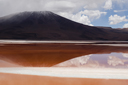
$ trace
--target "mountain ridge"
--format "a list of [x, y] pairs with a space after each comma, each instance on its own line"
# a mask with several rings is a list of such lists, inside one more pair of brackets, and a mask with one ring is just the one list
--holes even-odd
[[117, 29], [113, 29], [105, 27], [96, 27], [90, 26], [75, 22], [71, 20], [65, 18], [61, 16], [56, 14], [49, 11], [41, 11], [37, 12], [23, 12], [6, 16], [4, 17], [0, 17], [0, 39], [8, 39], [25, 40], [114, 40], [121, 41], [119, 40], [127, 41], [128, 39], [126, 36], [128, 36], [128, 32], [127, 30]]

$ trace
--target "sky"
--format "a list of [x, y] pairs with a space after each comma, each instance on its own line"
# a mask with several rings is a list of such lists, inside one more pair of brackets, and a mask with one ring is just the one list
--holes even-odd
[[6, 16], [7, 15], [16, 13], [20, 12], [29, 11], [51, 11], [62, 16], [72, 20], [86, 25], [95, 26], [103, 26], [115, 28], [128, 28], [128, 0], [0, 0], [0, 17]]

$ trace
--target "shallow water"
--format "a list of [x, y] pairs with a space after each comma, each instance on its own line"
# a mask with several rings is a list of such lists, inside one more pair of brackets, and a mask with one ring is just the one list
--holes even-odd
[[117, 53], [113, 52], [109, 54], [93, 54], [82, 56], [68, 60], [63, 62], [56, 65], [54, 66], [59, 67], [77, 67], [90, 68], [88, 67], [93, 68], [116, 68], [120, 69], [121, 68], [128, 69], [128, 53]]
[[[104, 43], [104, 40], [103, 42], [99, 41], [94, 43], [94, 40], [93, 42], [87, 41], [89, 42], [79, 42], [81, 41], [75, 42], [69, 42], [71, 41], [65, 42], [59, 42], [55, 41], [47, 43], [48, 41], [39, 42], [35, 43], [35, 41], [32, 42], [30, 41], [26, 43], [26, 41], [10, 41], [6, 41], [6, 43], [7, 44], [4, 44], [5, 40], [0, 42], [5, 45], [0, 46], [0, 73], [4, 73], [21, 74], [29, 75], [48, 76], [60, 77], [85, 78], [91, 78], [112, 79], [128, 79], [128, 46], [125, 41], [120, 42], [116, 42], [110, 41], [108, 45], [106, 41], [105, 44], [102, 44], [98, 44], [100, 43]], [[112, 43], [121, 43], [119, 44], [110, 44]], [[21, 44], [24, 43], [26, 44]]]
[[0, 73], [9, 73], [18, 74], [33, 75], [44, 76], [61, 77], [78, 78], [90, 78], [107, 79], [128, 79], [128, 53], [119, 53], [111, 52], [113, 53], [103, 54], [94, 54], [86, 55], [78, 57], [71, 59], [68, 60], [60, 63], [51, 67], [15, 67], [15, 66], [7, 68], [9, 67], [4, 68], [2, 66], [0, 69]]

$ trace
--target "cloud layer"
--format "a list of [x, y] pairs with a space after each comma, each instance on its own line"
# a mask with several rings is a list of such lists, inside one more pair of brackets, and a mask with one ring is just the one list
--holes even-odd
[[104, 6], [105, 11], [106, 10], [108, 10], [112, 9], [112, 0], [107, 0]]
[[42, 11], [47, 10], [55, 12], [76, 12], [80, 10], [82, 10], [80, 9], [86, 6], [87, 9], [96, 9], [106, 1], [107, 0], [96, 0], [98, 1], [92, 0], [0, 0], [0, 16], [2, 16], [8, 14], [17, 12], [22, 11]]
[[101, 15], [105, 15], [108, 13], [106, 12], [101, 12], [98, 10], [83, 10], [85, 11], [81, 11], [75, 14], [63, 12], [60, 12], [59, 15], [63, 16], [74, 21], [82, 23], [87, 25], [94, 26], [91, 24], [91, 20], [92, 21], [96, 19], [99, 19]]
[[109, 21], [111, 25], [117, 24], [121, 22], [125, 22], [128, 21], [128, 19], [126, 19], [126, 16], [119, 16], [116, 14], [115, 15], [111, 15], [109, 18]]
[[[122, 12], [126, 11], [122, 8], [125, 6], [125, 8], [128, 8], [128, 4], [127, 6], [128, 1], [126, 0], [0, 0], [0, 17], [10, 14], [19, 12], [28, 11], [51, 11], [65, 17], [70, 19], [74, 21], [89, 25], [92, 25], [92, 22], [96, 20], [100, 19], [101, 15], [102, 16], [106, 17], [108, 10], [114, 10], [115, 13]], [[120, 17], [120, 15], [117, 16], [113, 14], [110, 14], [113, 16], [107, 17], [110, 20], [110, 24], [117, 24], [123, 21], [124, 21], [128, 21], [124, 19], [125, 17]], [[116, 9], [113, 9], [114, 5], [115, 2], [121, 9], [120, 10]], [[114, 19], [117, 18], [119, 19]], [[120, 21], [115, 21], [118, 20]], [[125, 14], [124, 16], [126, 16]], [[121, 19], [123, 18], [123, 20]]]
[[127, 23], [125, 24], [124, 24], [123, 28], [128, 28], [128, 23]]
[[92, 25], [91, 22], [93, 20], [100, 18], [101, 15], [105, 15], [107, 13], [105, 12], [99, 12], [101, 11], [97, 9], [101, 8], [99, 7], [105, 4], [103, 3], [107, 0], [96, 0], [98, 1], [92, 0], [85, 0], [87, 1], [83, 0], [0, 0], [0, 16], [2, 16], [14, 13], [26, 11], [51, 11], [58, 14], [70, 19], [74, 21], [82, 23], [88, 25]]

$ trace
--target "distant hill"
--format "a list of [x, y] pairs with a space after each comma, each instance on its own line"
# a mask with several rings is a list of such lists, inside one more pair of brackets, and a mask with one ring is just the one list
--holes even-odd
[[96, 27], [84, 25], [70, 20], [56, 14], [48, 11], [44, 11], [40, 12], [23, 12], [6, 16], [2, 17], [0, 17], [0, 39], [4, 39], [29, 40], [110, 40], [127, 41], [128, 39], [128, 30], [122, 29], [113, 29], [110, 27]]

